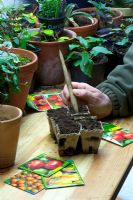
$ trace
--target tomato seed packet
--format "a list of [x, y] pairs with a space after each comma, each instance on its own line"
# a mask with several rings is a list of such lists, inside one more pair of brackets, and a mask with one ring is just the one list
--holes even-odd
[[106, 140], [121, 146], [123, 147], [133, 142], [133, 132], [130, 131], [122, 128], [119, 130], [117, 130], [108, 132], [104, 132], [102, 136], [102, 138]]
[[63, 104], [62, 99], [60, 95], [61, 94], [45, 94], [45, 97], [51, 106], [52, 109], [60, 108]]
[[47, 189], [51, 189], [65, 187], [80, 186], [84, 185], [84, 182], [79, 173], [73, 161], [71, 161], [69, 165], [59, 171], [51, 176], [46, 178], [44, 176], [42, 179], [46, 190]]
[[45, 111], [51, 109], [56, 109], [62, 107], [63, 103], [61, 96], [60, 98], [60, 93], [55, 93], [57, 94], [29, 94], [27, 98], [27, 105], [32, 108], [38, 111]]
[[29, 161], [26, 162], [18, 167], [20, 169], [25, 170], [29, 172], [35, 173], [42, 176], [48, 177], [55, 173], [69, 164], [69, 161], [65, 160], [62, 160], [54, 158], [49, 157], [44, 154], [42, 154], [34, 158]]
[[15, 175], [10, 178], [5, 180], [4, 182], [12, 186], [22, 190], [29, 193], [33, 194], [33, 195], [38, 193], [39, 192], [44, 189], [44, 184], [43, 184], [41, 176], [40, 176], [36, 174], [24, 171], [21, 172]]

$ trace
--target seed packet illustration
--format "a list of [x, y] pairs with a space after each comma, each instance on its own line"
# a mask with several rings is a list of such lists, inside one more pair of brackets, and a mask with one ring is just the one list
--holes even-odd
[[28, 94], [27, 101], [27, 105], [30, 107], [35, 109], [39, 111], [45, 111], [51, 109], [51, 107], [47, 100], [46, 99], [44, 95], [38, 95], [30, 94], [29, 96]]
[[108, 132], [104, 132], [102, 136], [102, 138], [113, 143], [114, 143], [123, 147], [133, 142], [133, 132], [130, 131], [122, 128], [122, 129], [116, 131]]
[[39, 192], [44, 189], [44, 187], [41, 176], [40, 176], [36, 174], [24, 171], [21, 172], [15, 175], [10, 178], [5, 180], [4, 182], [12, 186], [22, 190], [29, 193], [33, 194], [33, 195], [38, 193]]
[[46, 178], [44, 176], [42, 179], [44, 183], [45, 189], [49, 189], [65, 187], [80, 186], [84, 185], [84, 182], [79, 173], [74, 163], [75, 162], [70, 162], [70, 164], [56, 173], [51, 176]]
[[121, 127], [117, 125], [111, 123], [103, 122], [102, 123], [103, 131], [106, 132], [120, 130], [121, 128]]
[[59, 93], [57, 94], [45, 94], [45, 97], [51, 106], [52, 109], [54, 109], [62, 107], [63, 103], [62, 99]]
[[30, 172], [35, 173], [42, 176], [48, 177], [55, 173], [69, 164], [70, 163], [66, 160], [62, 160], [46, 156], [45, 154], [42, 154], [34, 158], [29, 161], [26, 162], [18, 167], [20, 169], [25, 170]]

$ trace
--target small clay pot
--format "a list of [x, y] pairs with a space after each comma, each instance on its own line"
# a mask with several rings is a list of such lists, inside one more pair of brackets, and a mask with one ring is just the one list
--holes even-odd
[[18, 142], [20, 126], [21, 119], [22, 115], [22, 111], [18, 108], [13, 106], [7, 105], [0, 105], [0, 172], [4, 172], [5, 171], [14, 164], [16, 153], [17, 146]]

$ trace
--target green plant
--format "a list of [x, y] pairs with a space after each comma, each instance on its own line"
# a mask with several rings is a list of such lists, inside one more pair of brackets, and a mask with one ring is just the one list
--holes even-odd
[[10, 90], [14, 92], [18, 92], [20, 91], [19, 84], [20, 83], [19, 78], [19, 68], [20, 66], [25, 64], [29, 62], [30, 61], [28, 58], [11, 53], [11, 43], [7, 42], [6, 42], [0, 45], [0, 103], [4, 103], [8, 101], [9, 97], [9, 90]]
[[61, 42], [69, 39], [69, 37], [65, 36], [63, 36], [63, 35], [59, 33], [59, 35], [56, 31], [49, 29], [44, 28], [46, 27], [41, 26], [40, 29], [39, 29], [36, 31], [31, 32], [32, 41], [33, 40], [35, 40], [43, 42], [51, 42], [56, 41]]
[[22, 6], [17, 8], [13, 6], [5, 7], [4, 4], [1, 4], [0, 13], [0, 42], [3, 43], [4, 41], [8, 41], [12, 42], [13, 46], [13, 47], [17, 47], [26, 48], [27, 41], [30, 39], [29, 31], [28, 30], [37, 20], [37, 18], [32, 14], [34, 13], [25, 13], [25, 9], [27, 6], [27, 4], [23, 4]]
[[114, 15], [112, 9], [109, 5], [107, 1], [97, 0], [98, 1], [91, 0], [87, 1], [92, 4], [96, 9], [95, 15], [98, 19], [99, 20], [99, 24], [100, 28], [110, 26], [110, 25], [112, 26], [113, 21], [113, 17]]
[[[74, 26], [75, 27], [80, 26], [80, 17], [82, 17], [86, 19], [85, 22], [86, 24], [86, 21], [89, 22], [91, 21], [92, 24], [94, 20], [93, 20], [92, 16], [88, 13], [74, 10], [75, 7], [76, 9], [76, 4], [71, 3], [67, 5], [65, 9], [65, 25], [66, 27], [70, 26]], [[83, 25], [85, 25], [84, 23]]]
[[101, 38], [91, 37], [91, 36], [84, 38], [79, 36], [77, 37], [76, 37], [74, 42], [71, 44], [69, 46], [70, 53], [67, 56], [66, 61], [70, 61], [73, 63], [74, 67], [80, 67], [81, 71], [86, 75], [89, 77], [91, 77], [92, 69], [94, 64], [97, 57], [104, 54], [111, 54], [113, 53], [106, 48], [102, 45], [104, 44], [106, 40]]
[[42, 17], [47, 18], [57, 18], [63, 15], [64, 15], [64, 13], [65, 1], [63, 0], [38, 0], [39, 6], [39, 13]]
[[124, 25], [124, 29], [122, 25], [123, 30], [122, 30], [124, 34], [124, 37], [115, 43], [120, 46], [126, 46], [124, 47], [129, 46], [130, 46], [133, 40], [133, 35], [132, 37], [133, 33], [133, 24], [127, 26], [125, 27]]

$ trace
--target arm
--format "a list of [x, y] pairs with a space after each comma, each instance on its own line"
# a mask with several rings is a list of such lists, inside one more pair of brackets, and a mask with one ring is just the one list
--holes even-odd
[[98, 89], [109, 97], [112, 103], [112, 107], [113, 107], [112, 111], [112, 115], [115, 116], [127, 116], [133, 114], [133, 44], [132, 44], [124, 58], [124, 64], [122, 65], [117, 66], [109, 75], [107, 78], [107, 80], [97, 86], [97, 90]]

